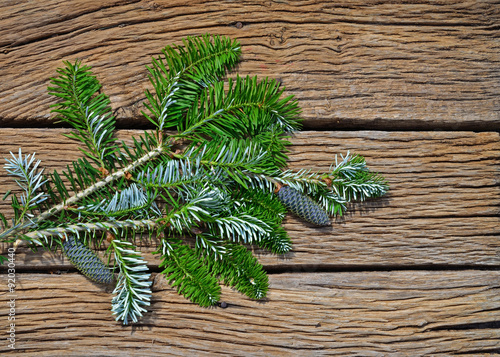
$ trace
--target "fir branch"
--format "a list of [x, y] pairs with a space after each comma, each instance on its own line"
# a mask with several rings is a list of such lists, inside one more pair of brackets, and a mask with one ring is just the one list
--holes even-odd
[[252, 142], [248, 140], [220, 138], [216, 138], [208, 142], [200, 142], [196, 141], [181, 157], [195, 161], [198, 165], [205, 166], [209, 177], [220, 180], [223, 174], [248, 190], [247, 181], [256, 175], [272, 174], [276, 172], [276, 168], [269, 161], [268, 153]]
[[18, 225], [24, 222], [26, 214], [30, 219], [34, 216], [28, 212], [40, 207], [40, 204], [48, 198], [48, 195], [42, 192], [38, 192], [46, 182], [43, 176], [43, 170], [38, 170], [41, 160], [35, 161], [35, 154], [24, 155], [24, 158], [20, 147], [18, 158], [11, 152], [12, 159], [6, 159], [5, 169], [9, 175], [17, 177], [15, 181], [24, 192], [21, 196], [19, 202], [19, 212], [13, 224], [14, 225]]
[[209, 175], [214, 176], [212, 173], [208, 172], [200, 165], [201, 161], [201, 155], [198, 158], [190, 160], [189, 158], [176, 160], [171, 160], [165, 163], [159, 163], [154, 169], [148, 168], [138, 173], [135, 181], [146, 187], [152, 188], [175, 189], [181, 187], [185, 187], [188, 185], [202, 185]]
[[150, 212], [157, 217], [162, 215], [154, 201], [156, 197], [156, 193], [146, 192], [136, 184], [132, 183], [131, 185], [120, 192], [116, 191], [111, 199], [102, 199], [101, 201], [88, 204], [75, 208], [67, 208], [79, 214], [84, 214], [94, 216], [118, 217], [128, 215], [126, 214], [132, 215], [135, 217], [146, 216], [146, 218], [150, 218]]
[[139, 253], [135, 251], [135, 247], [129, 242], [114, 239], [110, 242], [114, 252], [115, 264], [119, 267], [120, 271], [117, 284], [113, 292], [116, 296], [112, 300], [112, 308], [111, 310], [117, 321], [122, 320], [124, 325], [128, 324], [130, 320], [134, 323], [138, 322], [138, 319], [143, 316], [143, 313], [147, 312], [145, 306], [149, 306], [152, 294], [150, 287], [152, 283], [149, 279], [151, 274], [147, 273], [149, 270], [144, 259]]
[[[145, 312], [152, 296], [146, 262], [128, 240], [144, 232], [160, 236], [163, 273], [177, 291], [201, 306], [213, 306], [219, 301], [221, 290], [217, 278], [253, 299], [265, 297], [268, 287], [267, 274], [244, 244], [253, 244], [279, 254], [288, 253], [293, 245], [281, 223], [288, 209], [314, 224], [325, 225], [329, 215], [341, 215], [348, 201], [381, 196], [388, 190], [387, 182], [378, 174], [370, 172], [363, 157], [348, 154], [324, 173], [307, 170], [286, 170], [288, 138], [285, 134], [300, 127], [300, 109], [292, 96], [283, 97], [283, 89], [277, 81], [252, 77], [229, 79], [226, 86], [222, 77], [238, 63], [241, 52], [239, 43], [228, 38], [208, 35], [185, 39], [182, 46], [167, 46], [148, 70], [154, 92], [146, 91], [148, 118], [156, 127], [155, 131], [133, 139], [132, 145], [122, 144], [120, 151], [114, 138], [115, 122], [108, 97], [103, 94], [99, 82], [81, 62], [68, 63], [52, 81], [48, 91], [61, 100], [54, 107], [57, 117], [73, 126], [76, 130], [66, 135], [83, 143], [84, 158], [73, 161], [65, 171], [44, 177], [34, 156], [12, 156], [6, 166], [9, 175], [15, 177], [23, 192], [21, 196], [8, 192], [4, 197], [11, 197], [14, 218], [11, 227], [1, 213], [2, 241], [29, 242], [35, 248], [40, 245], [51, 250], [61, 246], [78, 269], [97, 281], [108, 281], [111, 273], [87, 246], [91, 243], [102, 243], [103, 239], [118, 236], [120, 240], [112, 239], [110, 246], [120, 271], [112, 302], [113, 315], [125, 324], [136, 322]], [[186, 234], [195, 237], [194, 250], [180, 238]], [[169, 135], [165, 129], [177, 127], [177, 133]]]
[[256, 245], [269, 251], [275, 254], [286, 254], [292, 250], [292, 242], [290, 237], [287, 232], [280, 224], [276, 223], [270, 223], [270, 225], [272, 230], [270, 234], [263, 236], [261, 240], [255, 243]]
[[212, 274], [219, 276], [219, 279], [226, 285], [234, 288], [252, 299], [260, 299], [266, 296], [268, 288], [268, 277], [262, 266], [247, 248], [243, 246], [235, 244], [226, 244], [227, 253], [223, 255], [221, 259], [214, 259], [205, 257]]
[[257, 143], [268, 153], [268, 157], [272, 162], [276, 168], [281, 169], [285, 168], [287, 164], [288, 157], [286, 153], [289, 151], [285, 148], [291, 144], [288, 140], [290, 136], [285, 135], [285, 131], [276, 125], [268, 127], [268, 130], [262, 131], [255, 133], [253, 137], [253, 141]]
[[153, 114], [153, 118], [144, 113], [145, 116], [161, 130], [168, 127], [178, 126], [186, 109], [190, 108], [202, 89], [217, 81], [238, 62], [241, 51], [239, 43], [224, 36], [211, 36], [207, 34], [198, 38], [194, 37], [189, 37], [183, 40], [184, 47], [174, 46], [166, 46], [163, 50], [163, 57], [153, 58], [152, 66], [147, 68], [150, 73], [149, 78], [155, 90], [155, 95], [147, 89], [146, 94], [148, 101], [145, 106]]
[[247, 213], [266, 223], [270, 228], [267, 235], [262, 235], [260, 240], [254, 243], [255, 244], [272, 252], [278, 254], [283, 254], [289, 252], [292, 248], [292, 243], [287, 231], [280, 225], [285, 216], [287, 209], [273, 193], [253, 189], [251, 190], [241, 190], [233, 196], [238, 205], [238, 211]]
[[172, 287], [176, 288], [178, 292], [187, 298], [201, 306], [213, 306], [219, 301], [221, 292], [220, 286], [217, 284], [217, 280], [211, 275], [206, 267], [191, 248], [181, 243], [180, 240], [169, 239], [168, 243], [164, 241], [162, 249], [164, 253], [162, 262], [159, 267], [165, 268], [162, 272], [170, 283]]
[[281, 223], [286, 213], [286, 208], [275, 195], [269, 192], [253, 189], [248, 190], [241, 190], [233, 195], [233, 199], [238, 203], [240, 207], [250, 214], [266, 221], [269, 221], [277, 223]]
[[217, 190], [213, 187], [207, 186], [202, 188], [194, 186], [184, 191], [179, 192], [179, 198], [180, 204], [174, 200], [169, 201], [174, 207], [160, 220], [164, 226], [181, 233], [194, 227], [198, 226], [199, 222], [212, 222], [219, 213], [224, 212], [227, 208], [224, 204], [223, 193]]
[[220, 259], [226, 254], [227, 250], [222, 239], [219, 236], [201, 232], [203, 233], [196, 235], [195, 248], [197, 252], [201, 255], [207, 255], [211, 256], [214, 260]]
[[[4, 232], [0, 237], [4, 239], [14, 234], [18, 234], [22, 230], [30, 226], [35, 226], [39, 223], [51, 217], [65, 209], [67, 207], [76, 204], [82, 199], [90, 195], [114, 181], [124, 176], [129, 172], [133, 171], [148, 161], [158, 156], [163, 153], [165, 149], [163, 146], [159, 146], [146, 154], [139, 159], [133, 162], [124, 168], [115, 172], [112, 174], [107, 176], [102, 180], [80, 192], [72, 196], [62, 203], [57, 205], [33, 218], [30, 225], [21, 225], [13, 229], [8, 232]], [[21, 238], [16, 241], [16, 246], [20, 244], [24, 239]], [[25, 237], [30, 237], [30, 235], [25, 235]]]
[[[214, 83], [199, 95], [198, 102], [187, 112], [185, 121], [178, 126], [179, 134], [174, 136], [178, 138], [195, 137], [205, 135], [210, 137], [219, 136], [225, 136], [237, 138], [243, 138], [247, 135], [251, 120], [258, 121], [252, 125], [259, 125], [263, 128], [276, 125], [286, 131], [298, 130], [300, 121], [298, 117], [300, 110], [296, 102], [291, 96], [283, 99], [280, 98], [282, 93], [277, 82], [273, 80], [268, 80], [257, 82], [257, 77], [251, 77], [242, 78], [237, 76], [235, 81], [229, 79], [229, 87], [226, 94], [224, 90], [224, 83], [220, 82]], [[261, 122], [262, 118], [269, 118], [263, 123]], [[264, 115], [257, 115], [260, 111]]]
[[214, 235], [216, 234], [229, 240], [235, 242], [241, 242], [253, 244], [259, 242], [271, 233], [271, 228], [268, 224], [253, 216], [246, 214], [235, 214], [225, 217], [216, 217], [213, 221], [207, 223]]
[[341, 159], [340, 163], [336, 155], [334, 164], [328, 173], [320, 173], [309, 170], [301, 170], [297, 171], [287, 170], [282, 172], [272, 180], [291, 187], [296, 190], [312, 197], [324, 208], [329, 215], [342, 215], [346, 208], [346, 203], [353, 201], [364, 201], [370, 198], [375, 198], [384, 195], [388, 189], [388, 185], [386, 181], [380, 174], [369, 171], [365, 158], [359, 155], [352, 155], [348, 152], [346, 156], [341, 155]]
[[[177, 101], [175, 95], [179, 88], [178, 84], [180, 72], [177, 75], [170, 80], [171, 81], [160, 85], [156, 83], [155, 87], [157, 94], [161, 99], [160, 103], [154, 95], [147, 91], [146, 92], [146, 97], [149, 101], [149, 104], [144, 104], [154, 116], [153, 117], [143, 112], [144, 116], [157, 127], [158, 131], [162, 131], [166, 128], [174, 125], [177, 123], [176, 118], [170, 118], [171, 114], [171, 109]], [[154, 80], [150, 77], [151, 81], [155, 84]]]
[[348, 201], [339, 195], [335, 192], [326, 188], [322, 188], [310, 194], [314, 201], [316, 201], [325, 211], [329, 216], [342, 216], [345, 211], [346, 211], [347, 207], [346, 205]]
[[65, 63], [66, 67], [58, 70], [59, 76], [51, 80], [52, 87], [48, 87], [49, 93], [64, 100], [53, 105], [53, 112], [58, 113], [57, 118], [73, 126], [77, 131], [73, 133], [64, 135], [70, 138], [78, 140], [85, 144], [87, 150], [79, 148], [84, 154], [104, 168], [111, 168], [112, 156], [118, 149], [114, 143], [115, 139], [113, 137], [115, 121], [111, 111], [109, 98], [105, 94], [97, 92], [101, 89], [101, 85], [97, 79], [90, 71], [90, 67], [81, 65], [81, 62], [77, 60], [74, 65], [67, 61]]
[[335, 160], [336, 165], [332, 168], [328, 177], [331, 181], [332, 189], [341, 197], [348, 201], [354, 200], [363, 201], [369, 198], [379, 197], [385, 194], [389, 188], [387, 182], [379, 173], [370, 172], [367, 166], [365, 158], [359, 155], [352, 155], [348, 152], [345, 157], [341, 155], [342, 161], [338, 162], [336, 155]]

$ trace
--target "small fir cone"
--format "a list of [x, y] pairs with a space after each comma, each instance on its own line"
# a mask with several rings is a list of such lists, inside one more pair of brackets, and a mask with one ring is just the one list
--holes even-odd
[[306, 195], [288, 186], [282, 186], [277, 193], [278, 197], [285, 207], [303, 219], [318, 226], [326, 226], [331, 224], [328, 216], [324, 210], [319, 205]]
[[68, 237], [63, 243], [63, 251], [73, 265], [85, 275], [92, 280], [99, 283], [109, 284], [113, 279], [113, 275], [111, 271], [100, 259], [93, 251], [73, 237]]

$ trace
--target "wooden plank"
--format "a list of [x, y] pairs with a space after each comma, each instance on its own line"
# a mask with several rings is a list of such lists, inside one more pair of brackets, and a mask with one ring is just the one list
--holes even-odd
[[[267, 300], [260, 302], [250, 301], [231, 289], [223, 288], [223, 300], [229, 304], [228, 308], [201, 308], [185, 300], [169, 287], [162, 275], [156, 275], [151, 312], [136, 326], [123, 327], [115, 322], [109, 311], [111, 296], [109, 292], [78, 274], [49, 275], [41, 274], [19, 274], [16, 292], [16, 352], [40, 356], [70, 355], [101, 356], [154, 356], [162, 354], [195, 356], [208, 355], [282, 356], [301, 355], [357, 355], [370, 356], [409, 355], [413, 356], [462, 354], [500, 351], [500, 330], [497, 325], [500, 318], [500, 271], [395, 271], [391, 272], [366, 272], [306, 274], [282, 274], [270, 276], [271, 289]], [[4, 292], [1, 296], [0, 311], [2, 316], [6, 317], [8, 296]], [[10, 352], [5, 341], [0, 346], [0, 353]]]
[[48, 107], [52, 101], [46, 93], [49, 80], [64, 60], [82, 59], [94, 69], [111, 99], [121, 126], [148, 125], [141, 114], [144, 89], [150, 87], [144, 66], [165, 46], [189, 35], [198, 35], [208, 32], [240, 39], [243, 47], [243, 60], [238, 73], [279, 78], [291, 94], [295, 94], [300, 101], [308, 128], [330, 128], [413, 129], [444, 128], [456, 130], [491, 130], [500, 124], [499, 68], [500, 56], [497, 25], [500, 19], [500, 9], [495, 1], [470, 1], [448, 0], [436, 2], [353, 0], [334, 3], [327, 1], [208, 1], [204, 0], [106, 1], [75, 0], [70, 3], [59, 0], [29, 1], [2, 1], [0, 16], [0, 67], [3, 73], [0, 88], [0, 126], [43, 126], [52, 122]]
[[[327, 171], [336, 153], [346, 153], [349, 149], [365, 156], [371, 168], [382, 173], [389, 181], [391, 190], [387, 197], [356, 206], [344, 218], [333, 223], [331, 227], [317, 228], [306, 224], [291, 216], [286, 219], [285, 226], [294, 243], [294, 251], [281, 258], [257, 250], [260, 261], [268, 268], [293, 269], [314, 271], [319, 269], [374, 266], [385, 267], [425, 266], [500, 266], [500, 260], [500, 191], [497, 168], [500, 160], [499, 133], [445, 132], [388, 132], [362, 131], [357, 132], [299, 132], [292, 140], [290, 166], [295, 169], [304, 168]], [[0, 157], [7, 157], [10, 150], [16, 152], [20, 145], [26, 154], [36, 151], [43, 164], [51, 170], [62, 167], [78, 156], [77, 145], [60, 135], [66, 130], [58, 129], [1, 129], [0, 134]], [[72, 266], [57, 253], [35, 253], [19, 249], [18, 256], [24, 269], [68, 269]], [[5, 170], [0, 170], [1, 196], [7, 189], [15, 188], [6, 175]], [[152, 266], [158, 266], [158, 260], [150, 254], [153, 248], [145, 246], [143, 250]], [[119, 138], [130, 140], [131, 135], [139, 135], [142, 131], [119, 131]], [[8, 202], [0, 201], [0, 213], [10, 214]]]

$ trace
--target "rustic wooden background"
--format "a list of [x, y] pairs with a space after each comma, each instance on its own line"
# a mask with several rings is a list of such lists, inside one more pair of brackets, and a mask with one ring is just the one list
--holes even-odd
[[[229, 355], [261, 356], [276, 355], [462, 355], [500, 353], [500, 140], [500, 77], [500, 1], [380, 1], [376, 0], [322, 1], [178, 1], [5, 0], [0, 3], [0, 159], [8, 156], [10, 151], [35, 152], [48, 169], [60, 168], [79, 156], [76, 144], [60, 135], [69, 130], [53, 123], [46, 86], [63, 60], [81, 59], [92, 66], [114, 106], [124, 141], [149, 126], [141, 114], [144, 90], [149, 87], [145, 65], [164, 47], [188, 35], [221, 34], [240, 39], [244, 52], [238, 73], [279, 78], [304, 109], [305, 130], [294, 137], [290, 167], [327, 169], [336, 154], [350, 150], [365, 156], [372, 168], [387, 176], [392, 190], [385, 198], [354, 207], [346, 217], [327, 228], [315, 228], [289, 217], [285, 224], [294, 241], [294, 252], [283, 257], [255, 252], [270, 274], [271, 289], [266, 301], [253, 302], [227, 288], [222, 289], [228, 308], [201, 309], [176, 294], [161, 276], [155, 274], [152, 310], [138, 325], [123, 328], [110, 315], [110, 291], [84, 278], [58, 253], [35, 253], [21, 249], [17, 250], [16, 350], [11, 352], [6, 341], [8, 298], [4, 266], [1, 293], [0, 354], [84, 356]], [[0, 195], [14, 186], [0, 170]], [[141, 248], [150, 259], [152, 269], [156, 274], [158, 259], [151, 255], [152, 247]], [[0, 201], [0, 212], [8, 214], [8, 205]]]

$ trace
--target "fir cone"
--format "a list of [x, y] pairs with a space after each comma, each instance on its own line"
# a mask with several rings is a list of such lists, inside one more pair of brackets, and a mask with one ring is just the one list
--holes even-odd
[[281, 202], [285, 205], [287, 209], [291, 211], [306, 221], [319, 226], [326, 226], [330, 224], [329, 218], [325, 211], [314, 201], [306, 195], [288, 186], [284, 186], [279, 189], [277, 195]]
[[113, 275], [111, 271], [100, 259], [93, 251], [79, 241], [74, 239], [74, 237], [70, 237], [63, 242], [63, 251], [74, 266], [90, 279], [96, 282], [108, 284], [113, 280]]

